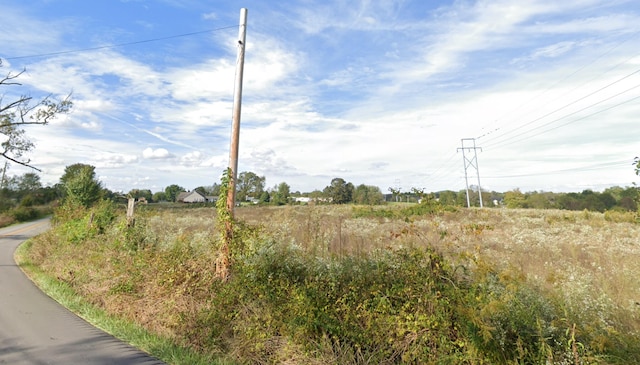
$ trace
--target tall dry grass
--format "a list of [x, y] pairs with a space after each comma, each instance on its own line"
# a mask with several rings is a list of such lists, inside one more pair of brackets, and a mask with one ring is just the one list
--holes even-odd
[[[281, 276], [276, 281], [267, 272], [263, 279], [283, 286], [265, 291], [247, 290], [257, 296], [298, 293], [292, 285], [307, 285], [305, 263], [316, 265], [321, 275], [353, 275], [340, 262], [353, 262], [355, 267], [370, 265], [351, 260], [382, 252], [395, 252], [410, 248], [434, 250], [443, 255], [454, 269], [459, 266], [471, 271], [495, 273], [503, 291], [492, 300], [478, 299], [477, 312], [459, 312], [477, 318], [479, 330], [487, 330], [506, 311], [515, 311], [514, 318], [526, 315], [514, 295], [527, 297], [525, 302], [545, 306], [528, 287], [539, 288], [559, 302], [568, 317], [558, 319], [564, 327], [551, 330], [565, 333], [562, 338], [587, 338], [594, 351], [611, 347], [612, 336], [624, 335], [623, 339], [640, 339], [640, 225], [633, 214], [621, 214], [544, 210], [466, 209], [419, 215], [401, 214], [407, 206], [370, 208], [320, 205], [316, 206], [244, 207], [236, 210], [236, 218], [243, 223], [239, 238], [245, 256], [235, 260], [257, 260], [262, 270], [272, 264], [258, 261], [270, 257], [283, 260], [273, 269], [283, 270], [302, 281], [296, 284]], [[91, 229], [90, 211], [81, 219], [62, 223], [32, 246], [31, 259], [53, 275], [69, 283], [94, 303], [195, 348], [250, 363], [367, 363], [368, 354], [336, 338], [317, 338], [314, 351], [284, 335], [274, 326], [283, 319], [259, 306], [248, 297], [244, 303], [234, 292], [214, 302], [210, 298], [230, 288], [214, 279], [219, 234], [215, 227], [215, 210], [211, 208], [162, 210], [140, 209], [135, 228], [126, 227], [126, 220], [117, 215], [112, 225], [101, 230]], [[581, 358], [575, 341], [567, 341], [568, 353], [566, 363], [600, 363]], [[284, 298], [271, 298], [277, 303], [303, 311], [305, 296], [302, 303], [287, 303]], [[263, 245], [267, 240], [290, 248], [271, 251]], [[212, 327], [210, 323], [234, 323], [230, 328]], [[402, 335], [411, 344], [420, 332]], [[278, 252], [299, 256], [289, 261]], [[478, 296], [494, 294], [475, 288]], [[510, 287], [527, 281], [527, 288]], [[229, 306], [229, 311], [221, 311], [216, 305]], [[448, 337], [463, 330], [457, 327]], [[378, 318], [380, 326], [389, 324]], [[467, 349], [466, 358], [475, 353]], [[460, 342], [460, 348], [471, 345]]]
[[635, 313], [640, 305], [640, 280], [636, 279], [640, 272], [640, 224], [635, 223], [634, 213], [619, 213], [615, 217], [610, 213], [523, 209], [465, 209], [433, 215], [409, 217], [405, 219], [375, 218], [352, 218], [353, 206], [289, 206], [285, 207], [251, 207], [237, 210], [239, 219], [252, 224], [261, 224], [267, 233], [280, 242], [289, 242], [315, 254], [335, 256], [360, 254], [386, 248], [417, 247], [435, 247], [452, 260], [465, 253], [504, 269], [515, 270], [546, 287], [558, 289], [568, 298], [572, 296], [596, 298]]

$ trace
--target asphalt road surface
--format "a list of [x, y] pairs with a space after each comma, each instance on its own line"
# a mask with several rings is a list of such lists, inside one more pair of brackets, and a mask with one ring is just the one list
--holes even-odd
[[48, 229], [50, 223], [46, 219], [0, 229], [0, 364], [22, 365], [59, 364], [70, 365], [74, 364], [89, 365], [162, 364], [164, 363], [94, 327], [63, 307], [39, 290], [24, 274], [16, 264], [13, 258], [14, 251], [21, 242]]

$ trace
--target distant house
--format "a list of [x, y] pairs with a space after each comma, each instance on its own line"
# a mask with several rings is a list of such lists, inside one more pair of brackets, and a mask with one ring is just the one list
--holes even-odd
[[178, 202], [184, 202], [184, 198], [192, 193], [190, 192], [181, 192], [176, 196], [175, 201]]
[[176, 199], [178, 202], [189, 203], [203, 203], [208, 201], [206, 197], [200, 193], [196, 191], [191, 191], [193, 192], [184, 192], [180, 193]]

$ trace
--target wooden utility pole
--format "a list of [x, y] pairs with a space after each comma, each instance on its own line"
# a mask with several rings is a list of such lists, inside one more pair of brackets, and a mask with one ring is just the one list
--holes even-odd
[[243, 78], [246, 37], [247, 8], [241, 8], [240, 13], [240, 17], [239, 34], [237, 44], [237, 58], [234, 91], [234, 97], [232, 121], [232, 129], [230, 145], [230, 151], [229, 168], [230, 172], [226, 206], [229, 213], [229, 218], [225, 223], [225, 227], [224, 238], [216, 264], [216, 276], [224, 280], [228, 278], [229, 274], [230, 258], [230, 248], [233, 238], [233, 224], [235, 204], [237, 172], [238, 166], [239, 142]]
[[232, 122], [232, 131], [230, 145], [230, 154], [229, 167], [231, 171], [227, 201], [227, 206], [232, 217], [234, 216], [235, 199], [236, 191], [236, 185], [238, 164], [239, 142], [241, 111], [243, 76], [246, 34], [247, 8], [242, 8], [240, 12], [240, 23], [237, 49], [238, 47], [236, 70], [234, 93], [234, 98]]

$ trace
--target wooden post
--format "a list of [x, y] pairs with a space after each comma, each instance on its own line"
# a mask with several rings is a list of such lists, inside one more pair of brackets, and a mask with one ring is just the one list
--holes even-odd
[[234, 92], [234, 98], [232, 122], [232, 131], [230, 145], [230, 154], [229, 167], [231, 170], [227, 200], [227, 206], [232, 217], [234, 217], [235, 200], [236, 190], [236, 183], [238, 172], [239, 139], [241, 114], [243, 76], [246, 34], [247, 8], [242, 8], [240, 12], [240, 24], [237, 45], [238, 52]]
[[246, 36], [247, 8], [241, 8], [240, 13], [240, 19], [239, 34], [237, 44], [237, 59], [234, 92], [234, 97], [232, 121], [232, 129], [230, 145], [230, 154], [229, 165], [230, 173], [226, 206], [230, 215], [229, 220], [225, 222], [224, 240], [216, 263], [216, 276], [224, 280], [228, 278], [229, 274], [230, 258], [230, 248], [233, 238], [233, 224], [235, 205], [236, 186], [239, 150], [239, 142], [241, 111], [243, 77]]
[[135, 209], [135, 198], [128, 198], [128, 203], [126, 216], [127, 220], [127, 226], [132, 228], [135, 224], [134, 207]]

